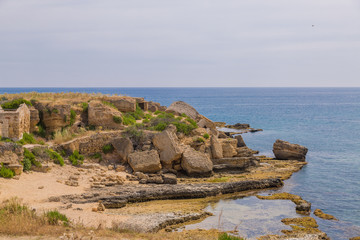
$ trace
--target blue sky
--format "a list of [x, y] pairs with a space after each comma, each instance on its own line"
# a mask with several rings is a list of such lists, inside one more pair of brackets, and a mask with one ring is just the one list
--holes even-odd
[[271, 1], [261, 0], [206, 0], [133, 0], [129, 1], [117, 0], [15, 0], [0, 0], [0, 87], [187, 87], [317, 87], [321, 86], [338, 87], [360, 86], [360, 1], [340, 0], [275, 0]]

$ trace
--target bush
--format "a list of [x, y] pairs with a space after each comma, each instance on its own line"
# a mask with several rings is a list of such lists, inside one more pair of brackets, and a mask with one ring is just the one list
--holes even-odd
[[206, 133], [202, 136], [206, 139], [209, 139], [210, 135], [207, 133]]
[[165, 113], [159, 110], [158, 110], [153, 113], [156, 115], [157, 115], [161, 113]]
[[81, 106], [84, 113], [88, 112], [88, 103], [87, 102], [83, 102], [82, 104], [81, 102]]
[[194, 125], [189, 125], [185, 123], [181, 122], [174, 122], [173, 124], [176, 126], [177, 130], [177, 132], [181, 132], [185, 134], [185, 135], [189, 135], [191, 131], [195, 129], [196, 127], [192, 126]]
[[132, 125], [136, 123], [136, 119], [129, 113], [125, 113], [127, 114], [124, 114], [123, 119], [123, 124], [126, 125]]
[[202, 138], [200, 137], [199, 137], [195, 140], [195, 141], [199, 143], [202, 143], [206, 141]]
[[125, 135], [130, 138], [135, 145], [139, 145], [145, 138], [144, 132], [141, 130], [140, 130], [135, 126], [129, 126], [124, 132]]
[[243, 238], [241, 238], [229, 235], [226, 233], [221, 234], [218, 238], [218, 240], [243, 240]]
[[6, 178], [10, 178], [14, 177], [15, 173], [10, 169], [7, 168], [3, 166], [3, 163], [1, 163], [0, 176], [1, 177]]
[[35, 134], [37, 135], [44, 138], [46, 137], [46, 132], [44, 127], [42, 126], [44, 125], [38, 124], [38, 132]]
[[41, 167], [42, 166], [40, 162], [36, 161], [35, 156], [34, 154], [27, 149], [24, 149], [24, 162], [26, 158], [27, 159], [30, 160], [31, 164], [32, 165], [37, 167]]
[[192, 119], [188, 117], [187, 119], [186, 117], [186, 121], [190, 123], [194, 128], [197, 128], [198, 126], [195, 120]]
[[58, 153], [51, 149], [48, 149], [47, 152], [50, 158], [51, 159], [55, 162], [54, 163], [61, 165], [59, 166], [64, 166], [64, 160], [62, 156]]
[[24, 103], [29, 106], [32, 106], [31, 102], [21, 98], [22, 99], [15, 99], [11, 101], [5, 103], [0, 106], [4, 109], [15, 109], [19, 108], [20, 105]]
[[28, 144], [36, 144], [37, 142], [32, 134], [26, 133], [25, 134], [24, 132], [23, 137], [22, 139], [18, 141], [18, 143], [23, 145]]
[[70, 111], [70, 124], [68, 125], [72, 126], [75, 122], [76, 117], [76, 113], [72, 108]]
[[114, 149], [113, 145], [109, 144], [105, 144], [107, 145], [104, 145], [102, 149], [104, 154], [112, 153], [114, 150]]
[[75, 150], [72, 155], [69, 156], [69, 160], [70, 160], [73, 166], [77, 166], [81, 164], [83, 164], [84, 156], [79, 154], [80, 153], [76, 150]]
[[157, 131], [161, 131], [165, 130], [168, 125], [169, 124], [165, 122], [161, 122], [159, 123], [153, 128]]
[[26, 158], [24, 158], [23, 163], [23, 171], [30, 171], [31, 169], [32, 164], [30, 159]]
[[122, 118], [118, 116], [113, 116], [113, 121], [118, 124], [121, 124], [122, 122]]
[[64, 226], [68, 226], [69, 225], [69, 221], [66, 215], [62, 214], [56, 210], [52, 210], [54, 211], [49, 211], [45, 213], [45, 215], [47, 218], [49, 224], [52, 225], [59, 225], [59, 223], [63, 223]]
[[100, 162], [103, 160], [102, 157], [101, 153], [96, 153], [92, 155], [91, 158], [96, 159], [98, 159], [99, 163]]

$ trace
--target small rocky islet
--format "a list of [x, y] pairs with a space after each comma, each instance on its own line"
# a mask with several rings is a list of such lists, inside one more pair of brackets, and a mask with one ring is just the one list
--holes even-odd
[[[252, 129], [249, 124], [240, 124], [229, 125], [213, 121], [198, 113], [196, 109], [182, 101], [174, 102], [168, 107], [140, 98], [113, 95], [70, 93], [25, 93], [0, 95], [0, 142], [1, 182], [2, 188], [0, 198], [4, 201], [11, 197], [19, 197], [37, 212], [55, 209], [69, 217], [72, 223], [80, 219], [84, 227], [100, 227], [142, 232], [172, 231], [184, 223], [205, 218], [208, 214], [203, 210], [209, 202], [237, 193], [252, 195], [263, 189], [277, 188], [283, 186], [283, 181], [305, 165], [306, 147], [280, 140], [275, 141], [273, 148], [275, 159], [257, 155], [258, 152], [247, 147], [240, 133], [262, 131], [262, 129]], [[264, 235], [261, 239], [327, 239], [326, 234], [317, 229], [316, 220], [310, 217], [304, 219], [282, 220], [294, 229], [283, 231], [284, 235]], [[305, 215], [310, 214], [311, 204], [298, 196], [285, 193], [269, 196], [256, 195], [261, 199], [288, 199], [296, 203], [296, 210]], [[317, 209], [315, 215], [329, 219], [336, 218]], [[28, 184], [26, 192], [22, 191], [23, 184]], [[305, 224], [315, 222], [310, 226]]]

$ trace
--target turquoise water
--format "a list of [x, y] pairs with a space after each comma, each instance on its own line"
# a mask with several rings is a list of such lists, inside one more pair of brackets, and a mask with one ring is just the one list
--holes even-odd
[[[183, 100], [194, 106], [200, 113], [215, 121], [224, 121], [228, 123], [250, 123], [252, 127], [265, 129], [263, 132], [243, 135], [248, 147], [258, 150], [265, 155], [272, 156], [272, 145], [277, 138], [304, 145], [310, 149], [307, 157], [308, 165], [286, 182], [282, 190], [297, 194], [312, 203], [312, 209], [318, 208], [339, 218], [340, 222], [335, 222], [318, 220], [321, 229], [334, 239], [346, 239], [360, 233], [360, 88], [199, 88], [140, 88], [54, 89], [0, 89], [0, 93], [9, 92], [40, 91], [45, 92], [54, 91], [58, 92], [71, 91], [113, 93], [125, 94], [130, 96], [143, 97], [148, 100], [156, 101], [168, 106], [172, 101]], [[237, 204], [242, 204], [241, 198]]]

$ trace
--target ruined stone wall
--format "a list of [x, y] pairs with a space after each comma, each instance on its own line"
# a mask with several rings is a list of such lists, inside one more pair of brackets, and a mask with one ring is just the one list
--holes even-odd
[[0, 135], [4, 137], [8, 137], [9, 138], [18, 140], [22, 138], [24, 132], [25, 132], [29, 133], [30, 129], [30, 112], [28, 108], [25, 104], [23, 104], [16, 110], [4, 110], [0, 111]]

